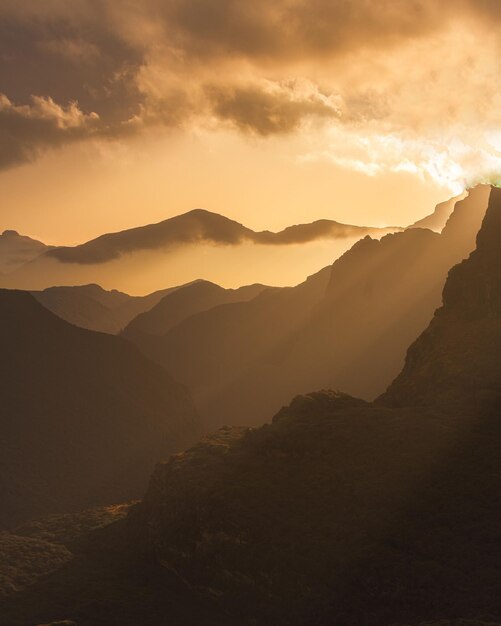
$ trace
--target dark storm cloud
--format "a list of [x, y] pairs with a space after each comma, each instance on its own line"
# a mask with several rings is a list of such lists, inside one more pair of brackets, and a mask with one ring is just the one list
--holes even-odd
[[[283, 81], [298, 74], [297, 64], [321, 64], [361, 50], [389, 50], [401, 42], [433, 34], [458, 20], [475, 18], [492, 31], [501, 17], [501, 6], [498, 0], [459, 0], [447, 4], [438, 0], [350, 0], [127, 0], [74, 0], [70, 3], [60, 0], [4, 0], [0, 9], [0, 92], [11, 103], [2, 110], [0, 168], [30, 159], [44, 149], [91, 135], [111, 137], [155, 123], [178, 127], [196, 117], [208, 116], [232, 124], [235, 128], [264, 136], [292, 132], [308, 119], [339, 117], [339, 107], [319, 90], [307, 93], [285, 86]], [[63, 111], [75, 105], [87, 122], [69, 129], [21, 112], [25, 106], [33, 107], [32, 96], [50, 99]], [[370, 114], [376, 106], [348, 92], [343, 120]], [[364, 106], [364, 112], [357, 111], [357, 102]], [[91, 124], [87, 118], [95, 111]], [[238, 63], [245, 69], [242, 77]]]
[[260, 86], [233, 87], [229, 85], [210, 86], [207, 90], [213, 114], [223, 120], [227, 120], [243, 131], [257, 133], [264, 136], [274, 134], [288, 133], [296, 129], [303, 119], [308, 116], [329, 117], [339, 117], [339, 112], [334, 105], [317, 93], [300, 95], [293, 89], [286, 87], [281, 89], [279, 85], [273, 90], [267, 90]]
[[83, 114], [74, 103], [62, 108], [49, 98], [32, 97], [30, 103], [26, 105], [15, 105], [5, 96], [0, 94], [0, 168], [29, 161], [36, 157], [40, 151], [49, 147], [54, 147], [89, 136], [99, 127], [99, 117], [94, 113], [87, 115]]

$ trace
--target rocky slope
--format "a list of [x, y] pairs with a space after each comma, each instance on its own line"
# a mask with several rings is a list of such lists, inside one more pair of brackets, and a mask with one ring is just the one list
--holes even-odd
[[60, 319], [44, 308], [29, 293], [0, 290], [0, 403], [0, 497], [1, 501], [0, 526], [54, 510], [62, 511], [93, 504], [114, 502], [140, 495], [154, 461], [184, 447], [199, 435], [200, 425], [187, 391], [169, 378], [161, 368], [148, 360], [123, 339], [78, 328]]

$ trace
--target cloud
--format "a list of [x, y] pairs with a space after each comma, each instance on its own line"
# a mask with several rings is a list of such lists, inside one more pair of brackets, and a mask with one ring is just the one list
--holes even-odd
[[269, 81], [262, 84], [240, 86], [224, 85], [211, 85], [205, 89], [210, 102], [212, 114], [222, 120], [227, 121], [242, 131], [256, 133], [263, 136], [293, 132], [305, 118], [313, 117], [326, 118], [339, 118], [340, 110], [335, 98], [323, 95], [314, 86], [304, 82], [300, 84], [294, 81], [286, 83], [274, 83]]
[[56, 146], [88, 136], [95, 130], [99, 122], [99, 117], [96, 113], [84, 114], [78, 107], [77, 103], [71, 103], [66, 107], [62, 107], [57, 104], [49, 97], [32, 97], [29, 105], [14, 105], [5, 94], [0, 94], [0, 168], [9, 166], [31, 160], [36, 157], [39, 151], [49, 146]]
[[[456, 165], [454, 153], [447, 149], [451, 134], [473, 154], [483, 154], [486, 134], [500, 128], [499, 78], [501, 74], [501, 9], [498, 0], [459, 0], [451, 4], [435, 0], [381, 1], [285, 0], [133, 0], [121, 4], [111, 0], [52, 0], [45, 2], [4, 0], [0, 9], [0, 67], [2, 90], [13, 108], [34, 107], [33, 95], [65, 111], [77, 106], [82, 116], [78, 129], [63, 129], [45, 120], [38, 129], [9, 132], [0, 167], [32, 159], [44, 149], [91, 136], [115, 138], [155, 125], [188, 128], [198, 125], [231, 127], [242, 134], [268, 138], [323, 125], [331, 144], [318, 145], [316, 152], [335, 154], [338, 162], [373, 174], [396, 158], [395, 142], [407, 147], [417, 140], [436, 153], [432, 160], [447, 152], [447, 160]], [[404, 159], [394, 167], [430, 167], [430, 159]], [[363, 155], [363, 137], [390, 137], [388, 144], [375, 138]], [[457, 185], [469, 167], [456, 177], [451, 166], [449, 175]], [[351, 137], [354, 141], [345, 156], [339, 154]], [[332, 133], [345, 136], [332, 146]], [[380, 150], [380, 158], [368, 154], [372, 150]]]

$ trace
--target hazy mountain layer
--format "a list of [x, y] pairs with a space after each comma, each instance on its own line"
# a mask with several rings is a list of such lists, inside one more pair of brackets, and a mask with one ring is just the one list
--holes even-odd
[[0, 496], [1, 502], [0, 527], [35, 515], [94, 504], [118, 501], [139, 495], [154, 461], [182, 448], [199, 434], [200, 425], [187, 391], [170, 379], [160, 367], [150, 362], [131, 345], [123, 339], [77, 328], [53, 315], [27, 293], [0, 290], [0, 329], [0, 400]]
[[165, 249], [175, 245], [190, 243], [211, 242], [216, 244], [235, 245], [245, 241], [266, 245], [279, 245], [298, 244], [321, 239], [345, 238], [379, 232], [383, 233], [393, 229], [383, 229], [348, 225], [329, 220], [319, 220], [309, 224], [294, 225], [276, 233], [268, 231], [256, 232], [229, 218], [201, 209], [196, 209], [189, 212], [158, 223], [104, 235], [83, 244], [72, 247], [60, 247], [49, 252], [48, 255], [64, 263], [72, 263], [89, 264], [106, 262], [115, 259], [124, 254], [140, 250]]
[[119, 332], [134, 318], [153, 307], [167, 294], [177, 289], [177, 287], [165, 289], [142, 297], [138, 296], [132, 296], [116, 290], [106, 291], [96, 284], [68, 287], [51, 287], [44, 290], [30, 292], [38, 301], [59, 317], [77, 326], [93, 330], [115, 334]]
[[0, 274], [5, 274], [11, 272], [46, 252], [50, 250], [50, 247], [41, 242], [26, 236], [19, 235], [16, 231], [10, 230], [6, 230], [0, 236]]
[[255, 423], [270, 418], [291, 396], [319, 387], [343, 388], [352, 394], [371, 399], [383, 391], [402, 367], [407, 347], [427, 325], [440, 302], [441, 293], [448, 270], [471, 252], [487, 205], [489, 187], [479, 187], [471, 191], [468, 198], [458, 203], [441, 235], [426, 229], [412, 229], [386, 236], [379, 240], [365, 237], [332, 265], [295, 288], [267, 290], [251, 301], [214, 308], [189, 317], [152, 342], [148, 337], [129, 335], [143, 351], [153, 357], [173, 375], [189, 387], [200, 410], [209, 423], [215, 426], [227, 423]]
[[135, 317], [127, 326], [124, 331], [124, 335], [128, 338], [140, 342], [147, 342], [149, 337], [154, 343], [156, 336], [164, 334], [190, 316], [200, 312], [206, 311], [219, 305], [251, 300], [267, 288], [263, 285], [251, 285], [242, 287], [238, 289], [225, 289], [213, 283], [201, 280], [188, 285], [180, 287], [167, 294], [154, 306], [149, 310]]
[[[144, 351], [166, 368], [170, 372], [176, 371], [177, 375], [192, 391], [194, 398], [211, 425], [225, 423], [238, 423], [249, 418], [249, 414], [257, 407], [262, 410], [256, 414], [257, 419], [271, 417], [262, 411], [270, 406], [269, 398], [261, 395], [268, 373], [263, 367], [247, 379], [253, 393], [240, 396], [238, 407], [233, 404], [233, 398], [225, 394], [226, 387], [231, 381], [267, 356], [271, 349], [284, 341], [311, 316], [313, 309], [324, 297], [331, 270], [329, 266], [311, 277], [295, 288], [267, 289], [250, 301], [226, 304], [192, 315], [153, 341], [147, 337], [131, 336]], [[214, 414], [207, 411], [209, 404], [214, 401]]]
[[368, 234], [379, 236], [399, 229], [345, 225], [331, 220], [321, 220], [311, 223], [291, 226], [277, 233], [266, 231], [256, 232], [231, 219], [205, 210], [197, 209], [158, 223], [104, 235], [78, 246], [54, 248], [14, 269], [1, 279], [1, 287], [38, 290], [57, 285], [81, 285], [97, 283], [108, 289], [117, 288], [127, 292], [142, 293], [203, 278], [221, 284], [230, 285], [260, 282], [285, 285], [296, 283], [311, 271], [331, 262], [360, 238]]

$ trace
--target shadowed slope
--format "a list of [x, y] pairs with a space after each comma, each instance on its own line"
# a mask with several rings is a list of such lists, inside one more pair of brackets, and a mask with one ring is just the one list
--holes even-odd
[[186, 390], [171, 380], [160, 367], [150, 362], [132, 346], [122, 339], [77, 328], [58, 318], [44, 308], [29, 293], [1, 291], [0, 296], [0, 372], [1, 411], [0, 416], [0, 498], [2, 502], [0, 525], [53, 510], [62, 510], [102, 502], [115, 501], [139, 495], [154, 462], [193, 441], [199, 432], [197, 417]]
[[[215, 414], [204, 413], [208, 418], [211, 425], [248, 419], [249, 413], [257, 409], [268, 407], [265, 397], [260, 397], [256, 377], [249, 380], [254, 386], [254, 399], [249, 402], [247, 397], [240, 397], [239, 406], [242, 413], [235, 411], [229, 397], [219, 395], [232, 379], [246, 372], [249, 367], [269, 352], [270, 348], [276, 345], [299, 327], [311, 313], [314, 306], [320, 302], [324, 295], [330, 272], [329, 267], [310, 277], [303, 283], [293, 288], [268, 288], [256, 297], [248, 301], [222, 305], [191, 316], [155, 340], [153, 349], [149, 354], [191, 389], [197, 405], [205, 410], [209, 402], [216, 401]], [[144, 343], [138, 342], [139, 346], [144, 348]]]
[[91, 330], [115, 334], [121, 331], [132, 319], [153, 307], [167, 294], [177, 289], [177, 287], [170, 288], [155, 292], [146, 296], [132, 296], [116, 290], [107, 291], [95, 284], [79, 286], [69, 286], [51, 287], [44, 290], [30, 292], [38, 301], [59, 317], [77, 326]]
[[[268, 287], [261, 285], [255, 285], [245, 286], [238, 289], [225, 289], [211, 282], [201, 280], [192, 284], [181, 287], [166, 295], [150, 310], [139, 315], [132, 320], [124, 330], [124, 336], [143, 345], [142, 340], [147, 341], [148, 337], [162, 335], [190, 316], [223, 304], [251, 300]], [[153, 337], [151, 341], [156, 341]]]

